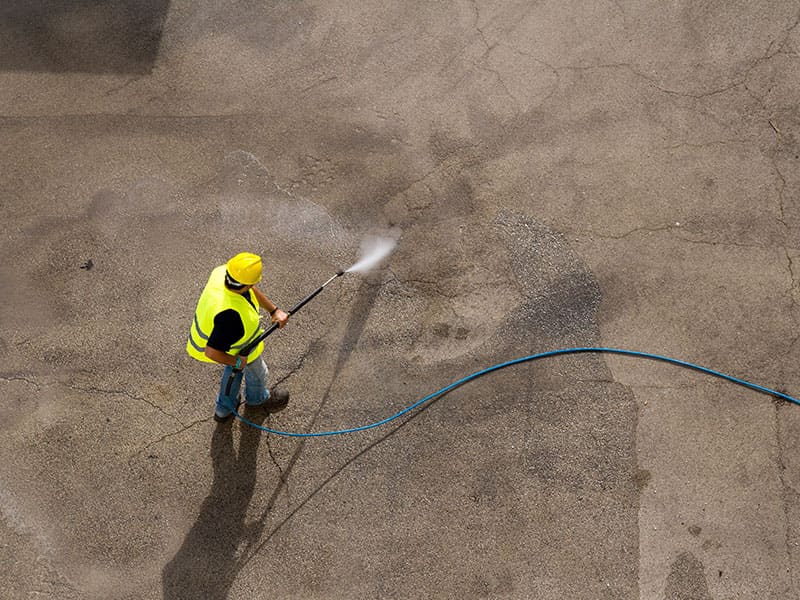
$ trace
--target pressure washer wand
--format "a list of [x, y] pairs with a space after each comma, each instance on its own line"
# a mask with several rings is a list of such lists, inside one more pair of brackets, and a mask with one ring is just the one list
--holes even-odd
[[[310, 301], [323, 291], [323, 289], [335, 279], [344, 274], [344, 271], [340, 270], [317, 289], [299, 302], [288, 311], [288, 315], [290, 316], [298, 311]], [[279, 327], [279, 323], [272, 323], [267, 329], [254, 340], [246, 345], [239, 353], [243, 355], [247, 354], [276, 329]]]
[[[291, 308], [288, 312], [290, 316], [298, 311], [320, 293], [322, 292], [324, 288], [337, 278], [343, 275], [346, 271], [340, 270], [318, 288]], [[246, 355], [261, 342], [279, 327], [279, 323], [272, 323], [267, 329], [256, 338], [250, 342], [239, 351], [238, 355]], [[226, 386], [226, 395], [229, 395], [235, 375], [239, 370], [234, 369], [234, 371], [229, 377]]]

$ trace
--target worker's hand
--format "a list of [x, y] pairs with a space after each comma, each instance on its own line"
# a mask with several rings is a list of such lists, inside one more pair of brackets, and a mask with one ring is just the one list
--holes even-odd
[[289, 314], [280, 309], [276, 309], [274, 313], [271, 317], [271, 322], [278, 323], [280, 329], [285, 325], [289, 318]]
[[238, 369], [235, 362], [232, 366], [235, 372], [236, 371], [242, 371], [246, 366], [248, 363], [248, 357], [243, 355], [237, 355], [236, 359], [239, 359], [238, 364], [239, 362], [239, 366]]

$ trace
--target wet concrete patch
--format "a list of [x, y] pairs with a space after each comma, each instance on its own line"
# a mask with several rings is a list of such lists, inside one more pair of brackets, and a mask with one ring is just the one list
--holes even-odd
[[495, 228], [506, 247], [511, 267], [526, 299], [509, 318], [506, 332], [518, 338], [522, 332], [534, 339], [546, 338], [568, 344], [583, 345], [600, 334], [595, 319], [602, 295], [597, 280], [569, 246], [564, 237], [556, 233], [529, 217], [509, 211], [503, 211], [495, 218]]
[[664, 595], [664, 600], [713, 600], [708, 588], [703, 563], [690, 552], [684, 552], [677, 557], [671, 567], [666, 583]]

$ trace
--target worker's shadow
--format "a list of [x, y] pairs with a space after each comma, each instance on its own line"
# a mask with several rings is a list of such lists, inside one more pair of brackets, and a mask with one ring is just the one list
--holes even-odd
[[[234, 447], [232, 425], [218, 425], [212, 437], [211, 452], [213, 463], [213, 481], [211, 490], [201, 507], [197, 520], [174, 557], [164, 568], [162, 574], [164, 600], [191, 599], [224, 600], [239, 570], [236, 566], [239, 546], [247, 534], [245, 524], [246, 512], [255, 488], [258, 447], [263, 436], [260, 430], [249, 426], [242, 426], [238, 454]], [[245, 416], [249, 420], [260, 425], [265, 417], [263, 411]]]
[[[242, 568], [268, 544], [274, 535], [323, 488], [340, 474], [347, 466], [400, 429], [403, 423], [372, 443], [345, 462], [276, 526], [265, 539], [261, 538], [271, 512], [305, 446], [305, 437], [298, 443], [260, 517], [247, 529], [244, 523], [245, 513], [253, 495], [256, 476], [256, 459], [258, 446], [263, 434], [259, 429], [243, 425], [238, 458], [234, 451], [230, 428], [217, 428], [212, 443], [212, 456], [214, 460], [214, 479], [211, 492], [202, 505], [199, 517], [176, 555], [163, 569], [164, 600], [186, 599], [223, 600]], [[359, 340], [379, 291], [378, 279], [367, 276], [356, 298], [334, 368], [331, 381], [307, 427], [313, 428], [330, 395], [333, 385]], [[248, 416], [247, 419], [260, 425], [265, 417], [258, 421]]]

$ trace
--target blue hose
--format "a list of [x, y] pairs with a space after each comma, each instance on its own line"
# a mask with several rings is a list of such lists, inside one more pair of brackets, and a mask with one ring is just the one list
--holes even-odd
[[519, 358], [496, 364], [462, 378], [428, 395], [395, 414], [376, 422], [356, 427], [339, 430], [305, 433], [281, 431], [265, 427], [251, 422], [244, 418], [234, 409], [235, 416], [243, 422], [253, 427], [269, 433], [287, 437], [322, 437], [353, 433], [375, 428], [390, 422], [426, 403], [470, 381], [497, 370], [521, 363], [558, 355], [585, 353], [610, 353], [651, 359], [665, 362], [695, 370], [710, 375], [715, 376], [762, 393], [800, 405], [800, 400], [788, 395], [714, 370], [676, 359], [649, 353], [621, 349], [598, 347], [575, 347], [544, 352]]

